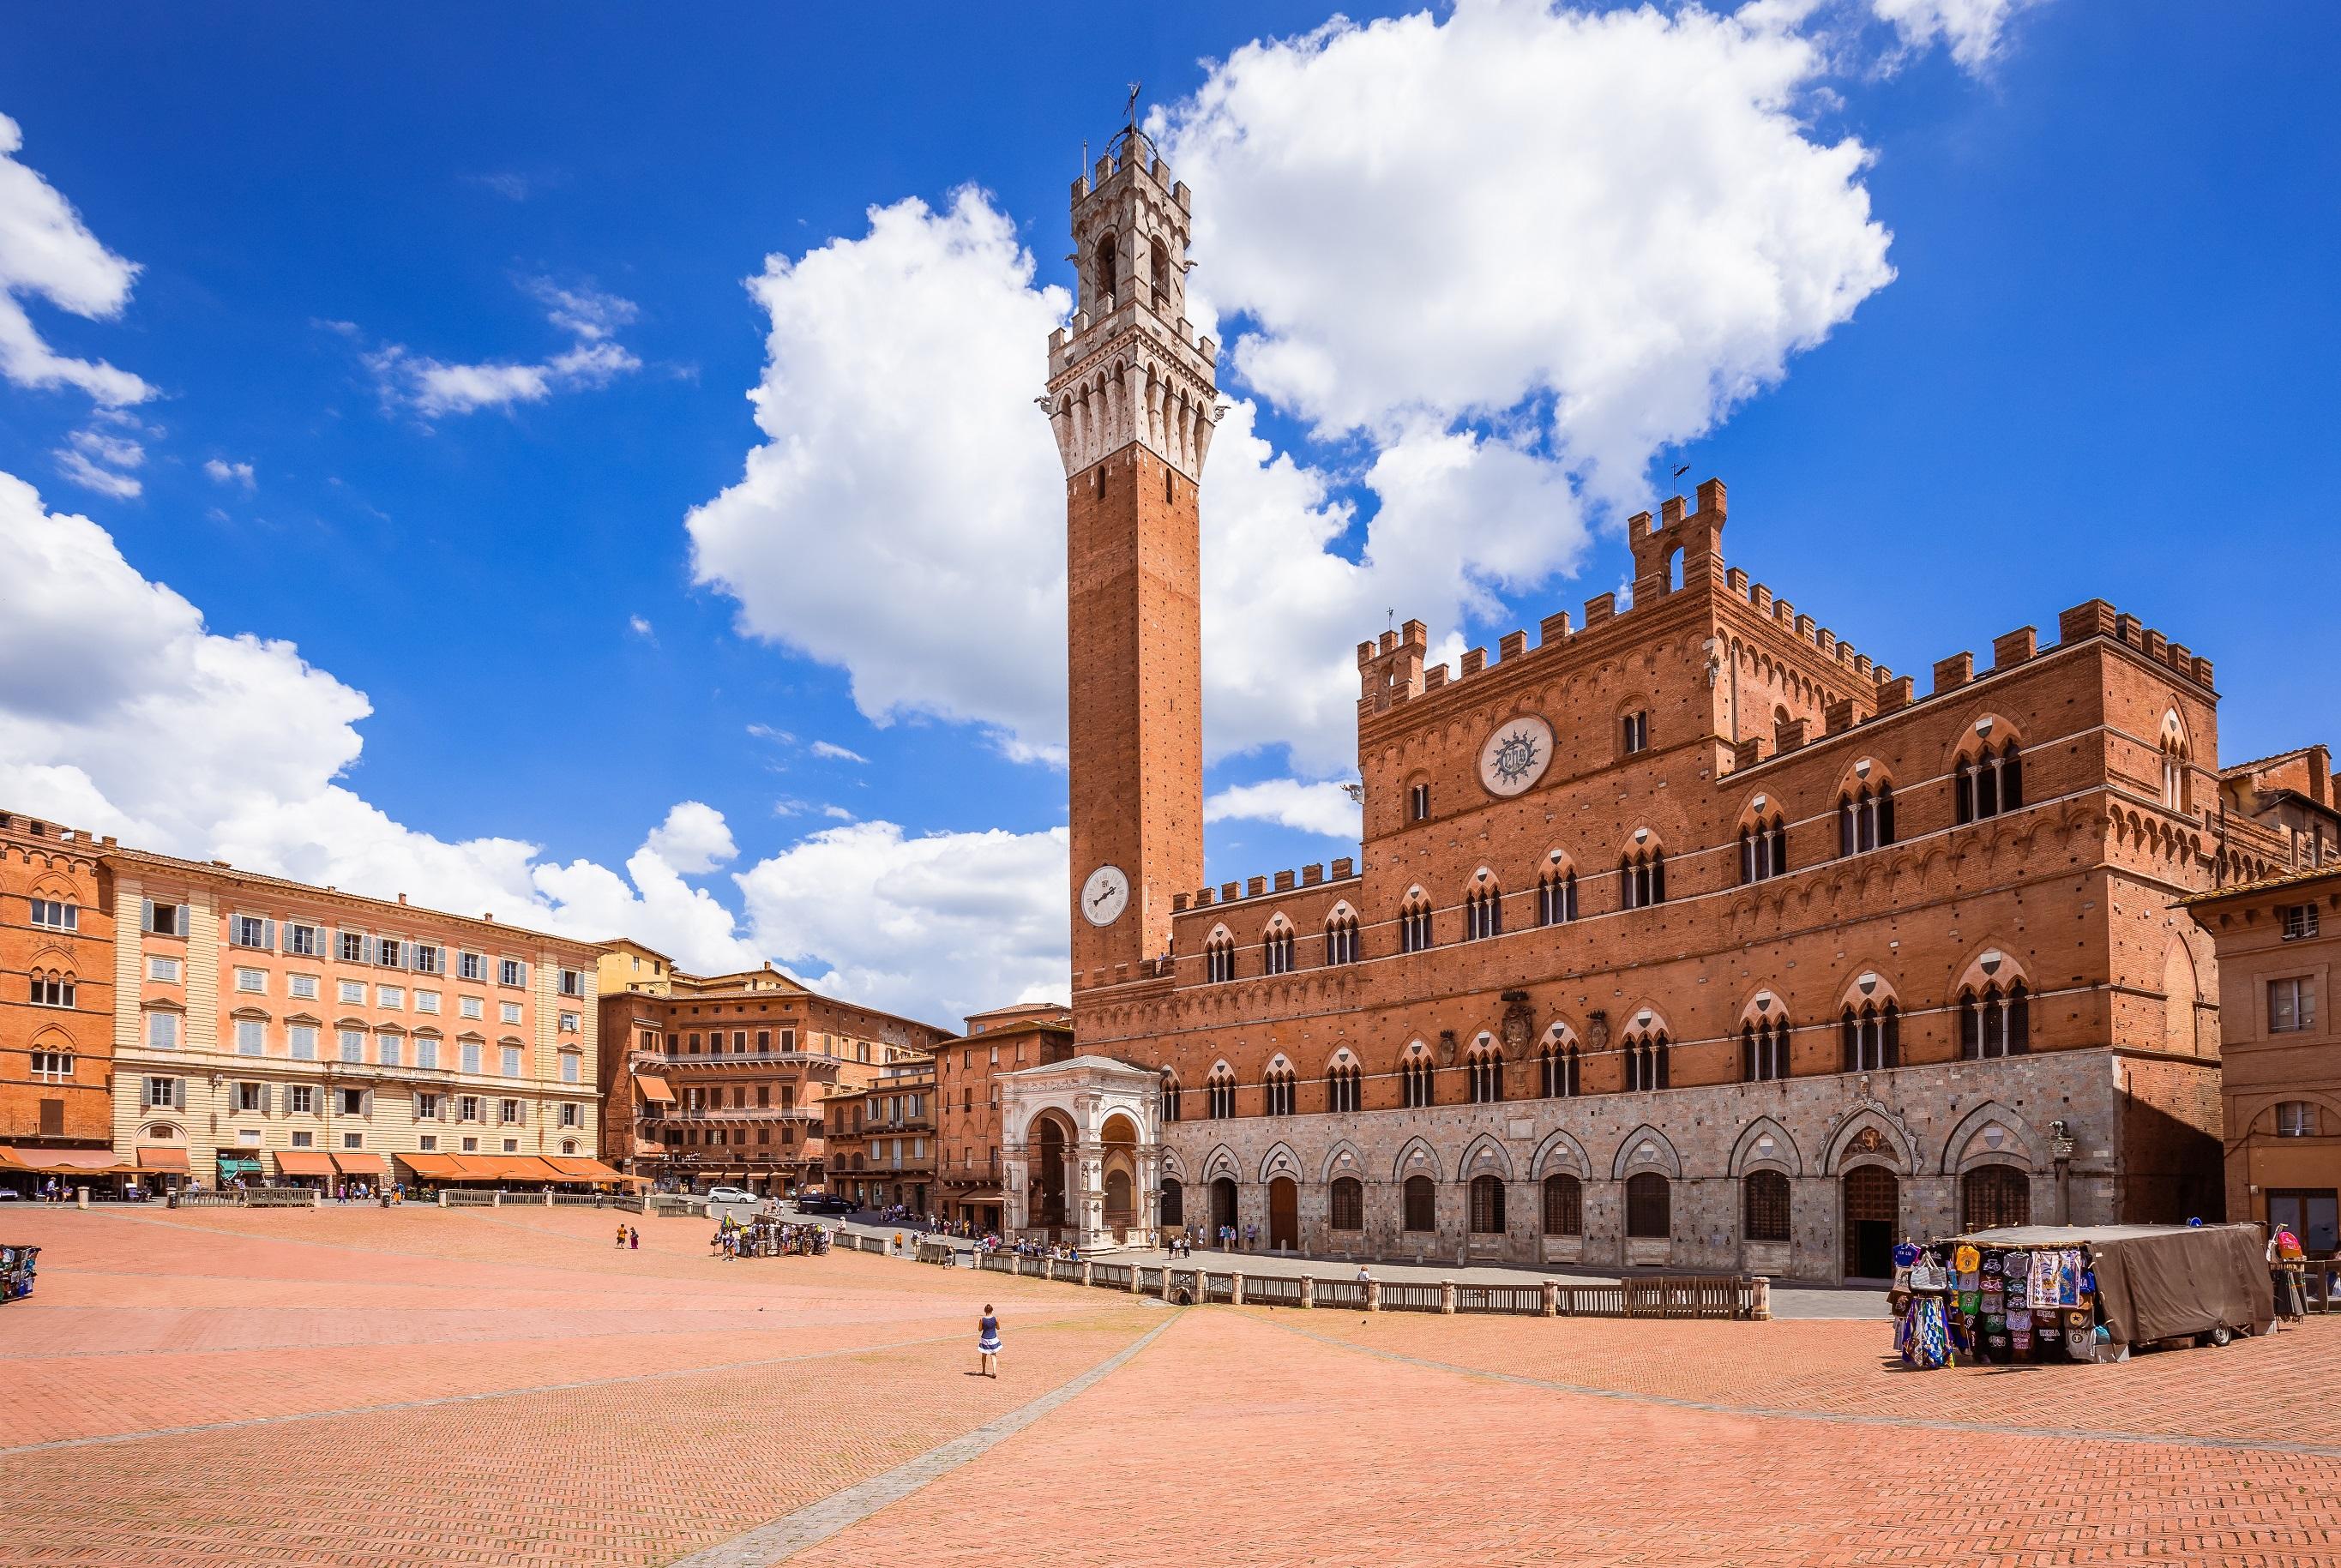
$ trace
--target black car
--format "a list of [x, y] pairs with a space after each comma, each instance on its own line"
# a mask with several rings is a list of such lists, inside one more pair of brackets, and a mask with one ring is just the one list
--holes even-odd
[[855, 1212], [856, 1206], [849, 1199], [835, 1195], [815, 1194], [799, 1199], [798, 1206], [801, 1212], [808, 1214], [842, 1216]]

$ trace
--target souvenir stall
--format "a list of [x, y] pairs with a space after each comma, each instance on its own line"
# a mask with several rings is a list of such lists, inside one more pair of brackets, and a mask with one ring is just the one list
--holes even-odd
[[830, 1230], [815, 1224], [784, 1222], [773, 1216], [759, 1215], [752, 1217], [737, 1233], [737, 1256], [819, 1255], [830, 1250]]
[[36, 1257], [41, 1249], [38, 1245], [0, 1245], [0, 1303], [29, 1295], [33, 1292], [36, 1269]]
[[2103, 1362], [2127, 1359], [2131, 1347], [2203, 1340], [2223, 1345], [2235, 1334], [2264, 1333], [2270, 1321], [2270, 1300], [2256, 1231], [2249, 1226], [2005, 1226], [1924, 1244], [1905, 1241], [1895, 1248], [1896, 1280], [1888, 1302], [1896, 1315], [1896, 1347], [1907, 1365], [1926, 1370], [1950, 1365], [1954, 1359], [1992, 1364], [2062, 1360]]

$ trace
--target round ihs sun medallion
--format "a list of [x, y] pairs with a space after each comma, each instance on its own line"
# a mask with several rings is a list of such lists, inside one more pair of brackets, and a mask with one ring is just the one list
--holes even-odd
[[1553, 749], [1552, 733], [1547, 722], [1533, 715], [1519, 715], [1500, 722], [1481, 747], [1479, 770], [1482, 785], [1494, 795], [1509, 797], [1521, 793], [1536, 783], [1549, 764]]

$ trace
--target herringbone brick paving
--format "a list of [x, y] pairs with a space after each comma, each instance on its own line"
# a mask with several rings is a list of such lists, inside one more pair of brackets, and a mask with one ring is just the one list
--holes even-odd
[[[46, 1247], [39, 1295], [0, 1309], [0, 1564], [662, 1563], [721, 1543], [901, 1465], [1061, 1387], [1165, 1322], [1164, 1310], [1101, 1292], [862, 1256], [713, 1262], [698, 1222], [644, 1223], [643, 1251], [615, 1250], [609, 1211], [511, 1207], [492, 1211], [21, 1211], [0, 1214], [0, 1231]], [[1910, 1374], [1888, 1369], [1884, 1323], [1622, 1323], [1213, 1308], [1183, 1313], [1135, 1358], [990, 1450], [794, 1558], [813, 1564], [991, 1563], [1044, 1543], [1052, 1560], [1095, 1563], [2341, 1563], [2341, 1325], [2116, 1365]], [[975, 1309], [997, 1301], [1010, 1330], [1001, 1381], [969, 1378]]]

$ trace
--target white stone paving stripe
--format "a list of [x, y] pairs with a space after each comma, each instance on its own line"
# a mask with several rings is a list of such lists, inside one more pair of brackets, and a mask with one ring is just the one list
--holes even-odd
[[673, 1561], [668, 1568], [760, 1568], [784, 1561], [913, 1494], [942, 1475], [968, 1463], [1100, 1382], [1136, 1356], [1178, 1320], [1174, 1315], [1119, 1352], [1051, 1392], [875, 1477], [831, 1495], [731, 1540]]

